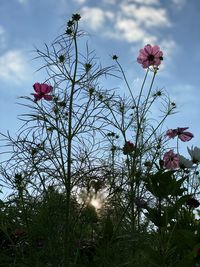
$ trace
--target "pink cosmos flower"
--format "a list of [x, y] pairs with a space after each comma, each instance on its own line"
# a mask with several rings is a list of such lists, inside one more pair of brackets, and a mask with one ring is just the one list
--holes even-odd
[[52, 95], [49, 95], [50, 91], [51, 93], [53, 89], [53, 87], [47, 84], [34, 83], [33, 87], [36, 93], [33, 93], [34, 97], [35, 97], [35, 101], [41, 100], [43, 98], [48, 101], [51, 101], [52, 99]]
[[175, 169], [179, 168], [179, 160], [180, 162], [178, 154], [174, 154], [173, 150], [169, 150], [169, 151], [165, 153], [163, 159], [164, 163], [164, 167], [168, 169]]
[[185, 131], [190, 127], [182, 127], [184, 128], [171, 129], [167, 130], [166, 135], [167, 136], [170, 138], [174, 138], [174, 137], [178, 136], [179, 139], [184, 142], [189, 141], [195, 136], [190, 132]]
[[163, 59], [163, 53], [164, 52], [160, 51], [160, 47], [156, 45], [154, 46], [150, 46], [152, 45], [148, 44], [142, 49], [140, 49], [138, 59], [137, 57], [137, 62], [142, 65], [143, 68], [148, 68], [150, 66], [154, 66], [158, 67]]

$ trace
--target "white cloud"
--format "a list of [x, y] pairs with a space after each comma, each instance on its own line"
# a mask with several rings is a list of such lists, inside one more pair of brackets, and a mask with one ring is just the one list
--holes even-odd
[[120, 4], [122, 2], [125, 4], [130, 3], [134, 3], [144, 5], [157, 5], [161, 2], [158, 0], [122, 0], [124, 1], [118, 0], [103, 0], [103, 2], [105, 2], [107, 4]]
[[133, 20], [129, 19], [119, 19], [116, 23], [115, 28], [116, 26], [117, 31], [121, 33], [116, 35], [117, 36], [121, 39], [130, 42], [130, 43], [137, 42], [151, 43], [155, 41], [156, 37], [148, 35], [145, 30], [142, 29], [138, 24], [138, 23]]
[[137, 7], [137, 6], [133, 4], [127, 5], [122, 4], [121, 7], [121, 9], [124, 15], [130, 17], [131, 17], [135, 20], [140, 24], [144, 25], [147, 27], [155, 27], [170, 26], [170, 24], [169, 20], [167, 16], [166, 10], [162, 8], [156, 8], [149, 6], [143, 6]]
[[99, 8], [94, 8], [84, 7], [81, 11], [82, 17], [82, 21], [87, 23], [89, 27], [95, 30], [96, 29], [100, 28], [103, 24], [105, 19], [105, 15], [103, 11]]
[[97, 7], [93, 8], [87, 7], [83, 7], [80, 12], [82, 17], [82, 22], [87, 24], [91, 29], [96, 30], [102, 27], [105, 22], [107, 18], [110, 19], [112, 19], [114, 16], [112, 12], [102, 10], [102, 9]]
[[186, 0], [171, 0], [172, 4], [176, 7], [180, 9], [186, 4]]
[[[168, 18], [166, 10], [162, 8], [156, 8], [152, 6], [138, 6], [134, 4], [121, 4], [120, 8], [121, 10], [120, 15], [121, 16], [117, 18], [116, 29], [120, 31], [123, 35], [124, 39], [130, 42], [140, 42], [143, 44], [151, 43], [154, 44], [157, 42], [158, 38], [153, 32], [154, 29], [162, 27], [169, 27], [171, 24]], [[144, 2], [152, 3], [157, 1], [150, 1], [144, 1]], [[172, 46], [171, 40], [169, 40], [170, 45]], [[170, 48], [168, 44], [168, 51]], [[141, 0], [137, 0], [138, 2]]]
[[[101, 6], [91, 7], [87, 6], [83, 7], [80, 11], [85, 25], [93, 30], [98, 31], [103, 35], [111, 39], [116, 39], [121, 40], [124, 42], [133, 43], [137, 43], [141, 45], [144, 45], [148, 43], [155, 44], [162, 44], [166, 52], [169, 57], [175, 46], [175, 42], [170, 38], [166, 36], [158, 35], [158, 30], [163, 29], [171, 26], [171, 22], [168, 16], [167, 10], [165, 8], [158, 6], [161, 2], [158, 0], [104, 0], [104, 2]], [[115, 4], [115, 7], [109, 6]], [[103, 29], [102, 32], [98, 30]], [[179, 0], [172, 0], [177, 1]]]
[[27, 79], [27, 65], [26, 60], [22, 52], [17, 50], [11, 50], [0, 56], [0, 79], [16, 83], [19, 83]]
[[4, 35], [5, 34], [5, 30], [4, 30], [3, 26], [0, 25], [0, 36]]
[[6, 39], [5, 35], [6, 33], [4, 28], [0, 25], [0, 47], [4, 46], [5, 44]]
[[116, 25], [116, 28], [120, 30], [127, 41], [131, 42], [140, 41], [143, 37], [145, 34], [145, 33], [142, 29], [138, 27], [137, 23], [130, 19], [122, 19], [124, 20], [119, 20]]
[[106, 4], [112, 4], [110, 5], [114, 4], [117, 4], [117, 1], [115, 0], [104, 0], [102, 1]]
[[72, 0], [75, 2], [79, 4], [83, 4], [87, 1], [85, 0]]
[[134, 2], [139, 4], [148, 5], [154, 5], [155, 4], [156, 5], [160, 3], [159, 0], [132, 0], [134, 1], [129, 0], [128, 2]]
[[[128, 17], [125, 11], [123, 12], [119, 11], [115, 13], [110, 11], [105, 11], [101, 8], [97, 8], [83, 7], [81, 11], [83, 22], [89, 27], [94, 30], [97, 30], [104, 27], [103, 34], [110, 38], [118, 39], [123, 40], [130, 43], [139, 42], [143, 42], [144, 44], [149, 43], [156, 42], [157, 38], [146, 31], [144, 26], [141, 26], [141, 21], [145, 20], [142, 18], [139, 19], [137, 17], [136, 19]], [[107, 20], [108, 21], [112, 22], [113, 28], [109, 28], [106, 24]]]
[[162, 51], [164, 51], [164, 57], [169, 56], [172, 54], [174, 49], [176, 49], [177, 45], [174, 41], [170, 39], [166, 39], [166, 40], [161, 41], [160, 46]]

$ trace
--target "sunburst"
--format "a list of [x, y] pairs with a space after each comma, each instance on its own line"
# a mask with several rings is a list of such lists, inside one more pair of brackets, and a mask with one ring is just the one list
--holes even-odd
[[94, 206], [95, 209], [97, 210], [101, 208], [102, 206], [102, 202], [100, 198], [95, 198], [93, 197], [90, 202], [91, 205]]

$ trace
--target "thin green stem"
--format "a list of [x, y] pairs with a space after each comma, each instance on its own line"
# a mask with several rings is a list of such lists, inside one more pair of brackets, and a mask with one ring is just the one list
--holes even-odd
[[68, 140], [67, 161], [67, 180], [65, 185], [66, 191], [66, 214], [65, 223], [66, 223], [65, 227], [64, 252], [64, 265], [65, 267], [69, 267], [70, 265], [70, 259], [69, 261], [70, 253], [70, 208], [71, 188], [71, 177], [72, 175], [71, 170], [72, 154], [71, 156], [72, 150], [72, 135], [73, 135], [72, 131], [72, 127], [73, 101], [74, 93], [76, 81], [76, 77], [78, 64], [78, 47], [76, 37], [78, 25], [77, 24], [77, 28], [75, 30], [73, 39], [74, 41], [75, 57], [75, 61], [73, 77], [72, 81], [70, 97], [69, 106], [68, 127]]
[[177, 154], [179, 154], [179, 140], [177, 136]]
[[136, 109], [137, 107], [137, 115], [138, 113], [138, 109], [140, 102], [140, 101], [144, 87], [147, 77], [149, 70], [148, 68], [147, 71], [146, 71], [144, 79], [141, 87], [138, 99]]
[[130, 87], [126, 77], [123, 69], [120, 63], [116, 60], [117, 64], [118, 65], [123, 76], [125, 82], [129, 91], [135, 106], [136, 106], [136, 102]]
[[146, 98], [142, 114], [141, 119], [142, 120], [143, 120], [147, 111], [146, 109], [148, 101], [149, 100], [153, 85], [155, 78], [157, 72], [155, 71], [152, 79], [148, 93]]

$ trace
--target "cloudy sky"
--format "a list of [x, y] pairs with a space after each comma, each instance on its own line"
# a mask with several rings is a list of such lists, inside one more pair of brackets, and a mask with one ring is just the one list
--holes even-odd
[[[82, 15], [81, 27], [89, 33], [88, 39], [91, 49], [95, 49], [97, 54], [105, 64], [112, 65], [111, 55], [117, 54], [126, 72], [131, 85], [138, 87], [145, 72], [136, 62], [139, 49], [148, 43], [159, 45], [164, 53], [164, 62], [155, 84], [155, 88], [163, 88], [167, 90], [172, 99], [176, 102], [179, 112], [168, 121], [168, 128], [183, 127], [188, 126], [195, 136], [191, 143], [200, 147], [200, 124], [199, 120], [200, 112], [199, 106], [200, 96], [200, 76], [199, 72], [200, 60], [200, 37], [199, 33], [200, 25], [199, 11], [200, 7], [200, 1], [192, 0], [105, 0], [98, 1], [92, 0], [0, 0], [0, 112], [1, 116], [0, 131], [4, 132], [9, 129], [13, 134], [19, 126], [17, 117], [21, 112], [21, 107], [16, 105], [17, 97], [24, 95], [29, 95], [32, 91], [32, 84], [45, 78], [44, 74], [34, 73], [38, 66], [36, 62], [32, 60], [35, 55], [33, 51], [35, 47], [42, 48], [44, 43], [49, 44], [56, 36], [64, 31], [66, 23], [72, 13], [78, 12]], [[182, 145], [186, 147], [187, 143]]]

